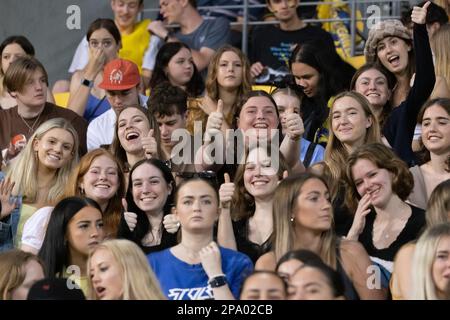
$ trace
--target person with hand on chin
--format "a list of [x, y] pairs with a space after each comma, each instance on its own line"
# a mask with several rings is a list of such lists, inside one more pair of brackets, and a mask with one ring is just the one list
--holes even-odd
[[[405, 163], [401, 160], [387, 147], [379, 143], [374, 143], [361, 146], [352, 153], [347, 160], [346, 175], [346, 182], [349, 186], [346, 190], [346, 201], [348, 208], [353, 209], [355, 213], [352, 225], [347, 235], [347, 239], [360, 241], [374, 262], [381, 266], [387, 281], [389, 281], [395, 255], [403, 245], [410, 241], [417, 239], [425, 225], [425, 211], [405, 202], [413, 187], [413, 178]], [[382, 286], [388, 286], [384, 282]]]

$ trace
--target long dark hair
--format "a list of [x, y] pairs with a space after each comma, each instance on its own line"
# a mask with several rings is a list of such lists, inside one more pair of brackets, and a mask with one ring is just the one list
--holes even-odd
[[118, 136], [119, 115], [125, 110], [129, 108], [135, 108], [139, 110], [144, 114], [147, 119], [149, 123], [149, 127], [154, 130], [153, 136], [155, 137], [157, 144], [157, 156], [162, 159], [164, 155], [161, 148], [160, 135], [159, 127], [156, 121], [154, 114], [147, 109], [139, 105], [133, 105], [125, 108], [121, 110], [117, 116], [117, 119], [115, 124], [114, 135], [113, 141], [110, 148], [110, 151], [119, 162], [121, 166], [122, 171], [125, 173], [129, 171], [126, 152], [122, 145]]
[[341, 59], [339, 55], [334, 51], [321, 47], [317, 41], [309, 41], [296, 46], [291, 56], [289, 63], [291, 71], [293, 63], [303, 63], [317, 70], [319, 74], [319, 80], [317, 94], [311, 98], [305, 97], [302, 102], [301, 110], [306, 117], [314, 111], [315, 127], [319, 127], [326, 119], [328, 115], [328, 100], [339, 93], [348, 89], [355, 70], [351, 65]]
[[98, 18], [90, 24], [89, 28], [86, 35], [87, 40], [89, 41], [93, 33], [94, 32], [100, 29], [104, 29], [108, 31], [113, 37], [118, 45], [121, 41], [121, 36], [120, 32], [115, 23], [112, 19], [106, 19]]
[[319, 88], [318, 94], [324, 97], [327, 102], [329, 98], [345, 90], [349, 87], [352, 77], [356, 70], [349, 64], [341, 59], [339, 55], [334, 51], [321, 48], [317, 42], [313, 41], [309, 41], [296, 46], [292, 54], [289, 63], [292, 71], [292, 63], [304, 63], [316, 69], [320, 75]]
[[241, 98], [238, 105], [233, 118], [233, 127], [237, 129], [237, 120], [243, 107], [248, 100], [253, 97], [265, 97], [270, 100], [273, 105], [275, 109], [275, 112], [278, 120], [278, 124], [277, 128], [279, 133], [279, 140], [280, 146], [283, 139], [282, 134], [282, 126], [278, 108], [276, 103], [272, 96], [266, 92], [262, 90], [254, 90], [249, 92], [242, 97]]
[[[434, 98], [436, 99], [429, 100], [423, 105], [418, 115], [418, 123], [422, 124], [425, 111], [432, 106], [436, 105], [440, 107], [446, 111], [450, 117], [450, 99], [446, 98]], [[421, 149], [419, 150], [418, 155], [423, 164], [431, 160], [430, 152], [425, 146], [421, 139]], [[448, 157], [446, 161], [446, 166], [445, 170], [450, 173], [450, 157]]]
[[69, 222], [79, 211], [86, 207], [93, 207], [97, 209], [101, 212], [101, 209], [95, 201], [89, 198], [71, 197], [62, 200], [55, 206], [51, 214], [43, 244], [38, 254], [39, 257], [43, 260], [46, 267], [46, 277], [55, 278], [59, 273], [59, 277], [63, 277], [64, 272], [64, 268], [68, 266], [70, 260], [69, 251], [66, 240], [65, 240]]
[[[155, 62], [155, 67], [152, 73], [152, 76], [149, 84], [150, 88], [154, 88], [159, 84], [163, 82], [169, 81], [167, 76], [165, 70], [173, 56], [177, 54], [181, 49], [185, 48], [191, 51], [190, 47], [183, 43], [179, 42], [170, 42], [163, 45], [159, 50], [156, 57]], [[204, 89], [204, 83], [202, 78], [194, 62], [193, 64], [193, 75], [189, 82], [186, 85], [186, 91], [189, 97], [198, 97], [203, 93]]]
[[[25, 37], [20, 35], [14, 35], [16, 36], [11, 36], [5, 39], [0, 45], [0, 63], [1, 61], [3, 52], [6, 47], [7, 46], [11, 44], [17, 44], [24, 50], [26, 54], [32, 57], [35, 55], [35, 50], [33, 46], [29, 40]], [[1, 65], [0, 66], [0, 75], [4, 75], [2, 70]]]
[[161, 173], [167, 185], [172, 187], [172, 191], [168, 196], [165, 204], [163, 208], [163, 214], [164, 216], [171, 213], [171, 209], [174, 203], [174, 194], [176, 190], [176, 186], [174, 178], [169, 167], [162, 161], [155, 158], [144, 159], [137, 162], [131, 169], [129, 175], [129, 180], [126, 195], [126, 199], [128, 206], [128, 211], [135, 213], [137, 216], [137, 221], [135, 229], [130, 233], [124, 232], [122, 229], [121, 235], [133, 241], [140, 246], [142, 246], [141, 242], [144, 237], [153, 227], [150, 223], [145, 212], [138, 207], [134, 201], [133, 196], [133, 181], [132, 176], [134, 171], [143, 164], [148, 164], [158, 169]]

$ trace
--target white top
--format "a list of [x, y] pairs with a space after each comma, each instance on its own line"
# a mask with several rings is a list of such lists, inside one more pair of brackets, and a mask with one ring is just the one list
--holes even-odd
[[421, 139], [422, 129], [422, 128], [421, 124], [416, 124], [416, 126], [414, 132], [413, 140], [417, 140]]
[[[109, 145], [113, 142], [115, 125], [116, 121], [116, 114], [112, 108], [111, 108], [90, 122], [88, 126], [87, 133], [87, 147], [88, 151], [101, 147], [101, 145]], [[147, 108], [146, 102], [147, 104], [148, 97], [140, 94], [140, 106]]]
[[[89, 60], [89, 44], [87, 40], [86, 36], [84, 36], [77, 48], [73, 57], [71, 64], [69, 68], [69, 73], [73, 73], [78, 70], [83, 70], [87, 64]], [[147, 49], [144, 54], [142, 65], [142, 69], [154, 70], [156, 55], [159, 49], [163, 43], [159, 37], [155, 36], [151, 36], [149, 44]]]
[[49, 207], [44, 207], [36, 211], [26, 222], [24, 226], [22, 234], [21, 243], [33, 248], [39, 251], [43, 243], [47, 228], [48, 223], [52, 212], [55, 207], [47, 206]]

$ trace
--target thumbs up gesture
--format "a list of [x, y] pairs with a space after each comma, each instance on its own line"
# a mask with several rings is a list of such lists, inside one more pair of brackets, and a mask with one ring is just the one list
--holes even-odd
[[173, 234], [177, 232], [180, 226], [180, 222], [177, 219], [175, 214], [171, 213], [164, 216], [163, 220], [163, 224], [165, 228], [169, 233]]
[[145, 158], [150, 159], [156, 155], [157, 155], [157, 144], [156, 140], [153, 135], [154, 133], [154, 129], [150, 129], [147, 135], [141, 138], [142, 148], [143, 148], [145, 153]]
[[426, 22], [426, 20], [427, 10], [431, 3], [429, 0], [428, 2], [423, 5], [423, 7], [415, 6], [413, 8], [411, 15], [411, 21], [417, 24], [425, 24]]
[[304, 132], [304, 127], [303, 122], [299, 114], [295, 113], [291, 110], [286, 112], [285, 116], [284, 114], [286, 126], [286, 135], [291, 139], [297, 141], [300, 139]]
[[132, 212], [129, 212], [128, 209], [127, 200], [126, 202], [125, 198], [122, 198], [122, 205], [125, 211], [124, 213], [124, 217], [127, 224], [131, 232], [133, 232], [136, 226], [137, 222], [137, 214]]
[[220, 203], [220, 207], [225, 209], [229, 209], [231, 204], [232, 198], [235, 191], [235, 186], [233, 182], [232, 184], [230, 177], [228, 173], [224, 173], [224, 180], [225, 182], [220, 186], [219, 193]]
[[210, 142], [212, 137], [221, 132], [221, 128], [223, 123], [224, 118], [223, 111], [223, 100], [219, 99], [217, 104], [217, 108], [215, 112], [211, 112], [208, 117], [205, 133], [205, 137], [203, 141]]

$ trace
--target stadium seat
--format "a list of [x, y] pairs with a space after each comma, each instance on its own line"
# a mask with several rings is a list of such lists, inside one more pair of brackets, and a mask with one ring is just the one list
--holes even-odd
[[363, 55], [358, 55], [360, 56], [355, 56], [346, 58], [345, 61], [352, 65], [355, 69], [359, 69], [360, 67], [366, 63], [365, 56]]
[[269, 94], [271, 94], [276, 88], [275, 86], [267, 85], [252, 85], [252, 90], [261, 90], [267, 92]]
[[64, 92], [62, 93], [54, 93], [55, 104], [61, 107], [67, 108], [70, 93], [68, 92]]

